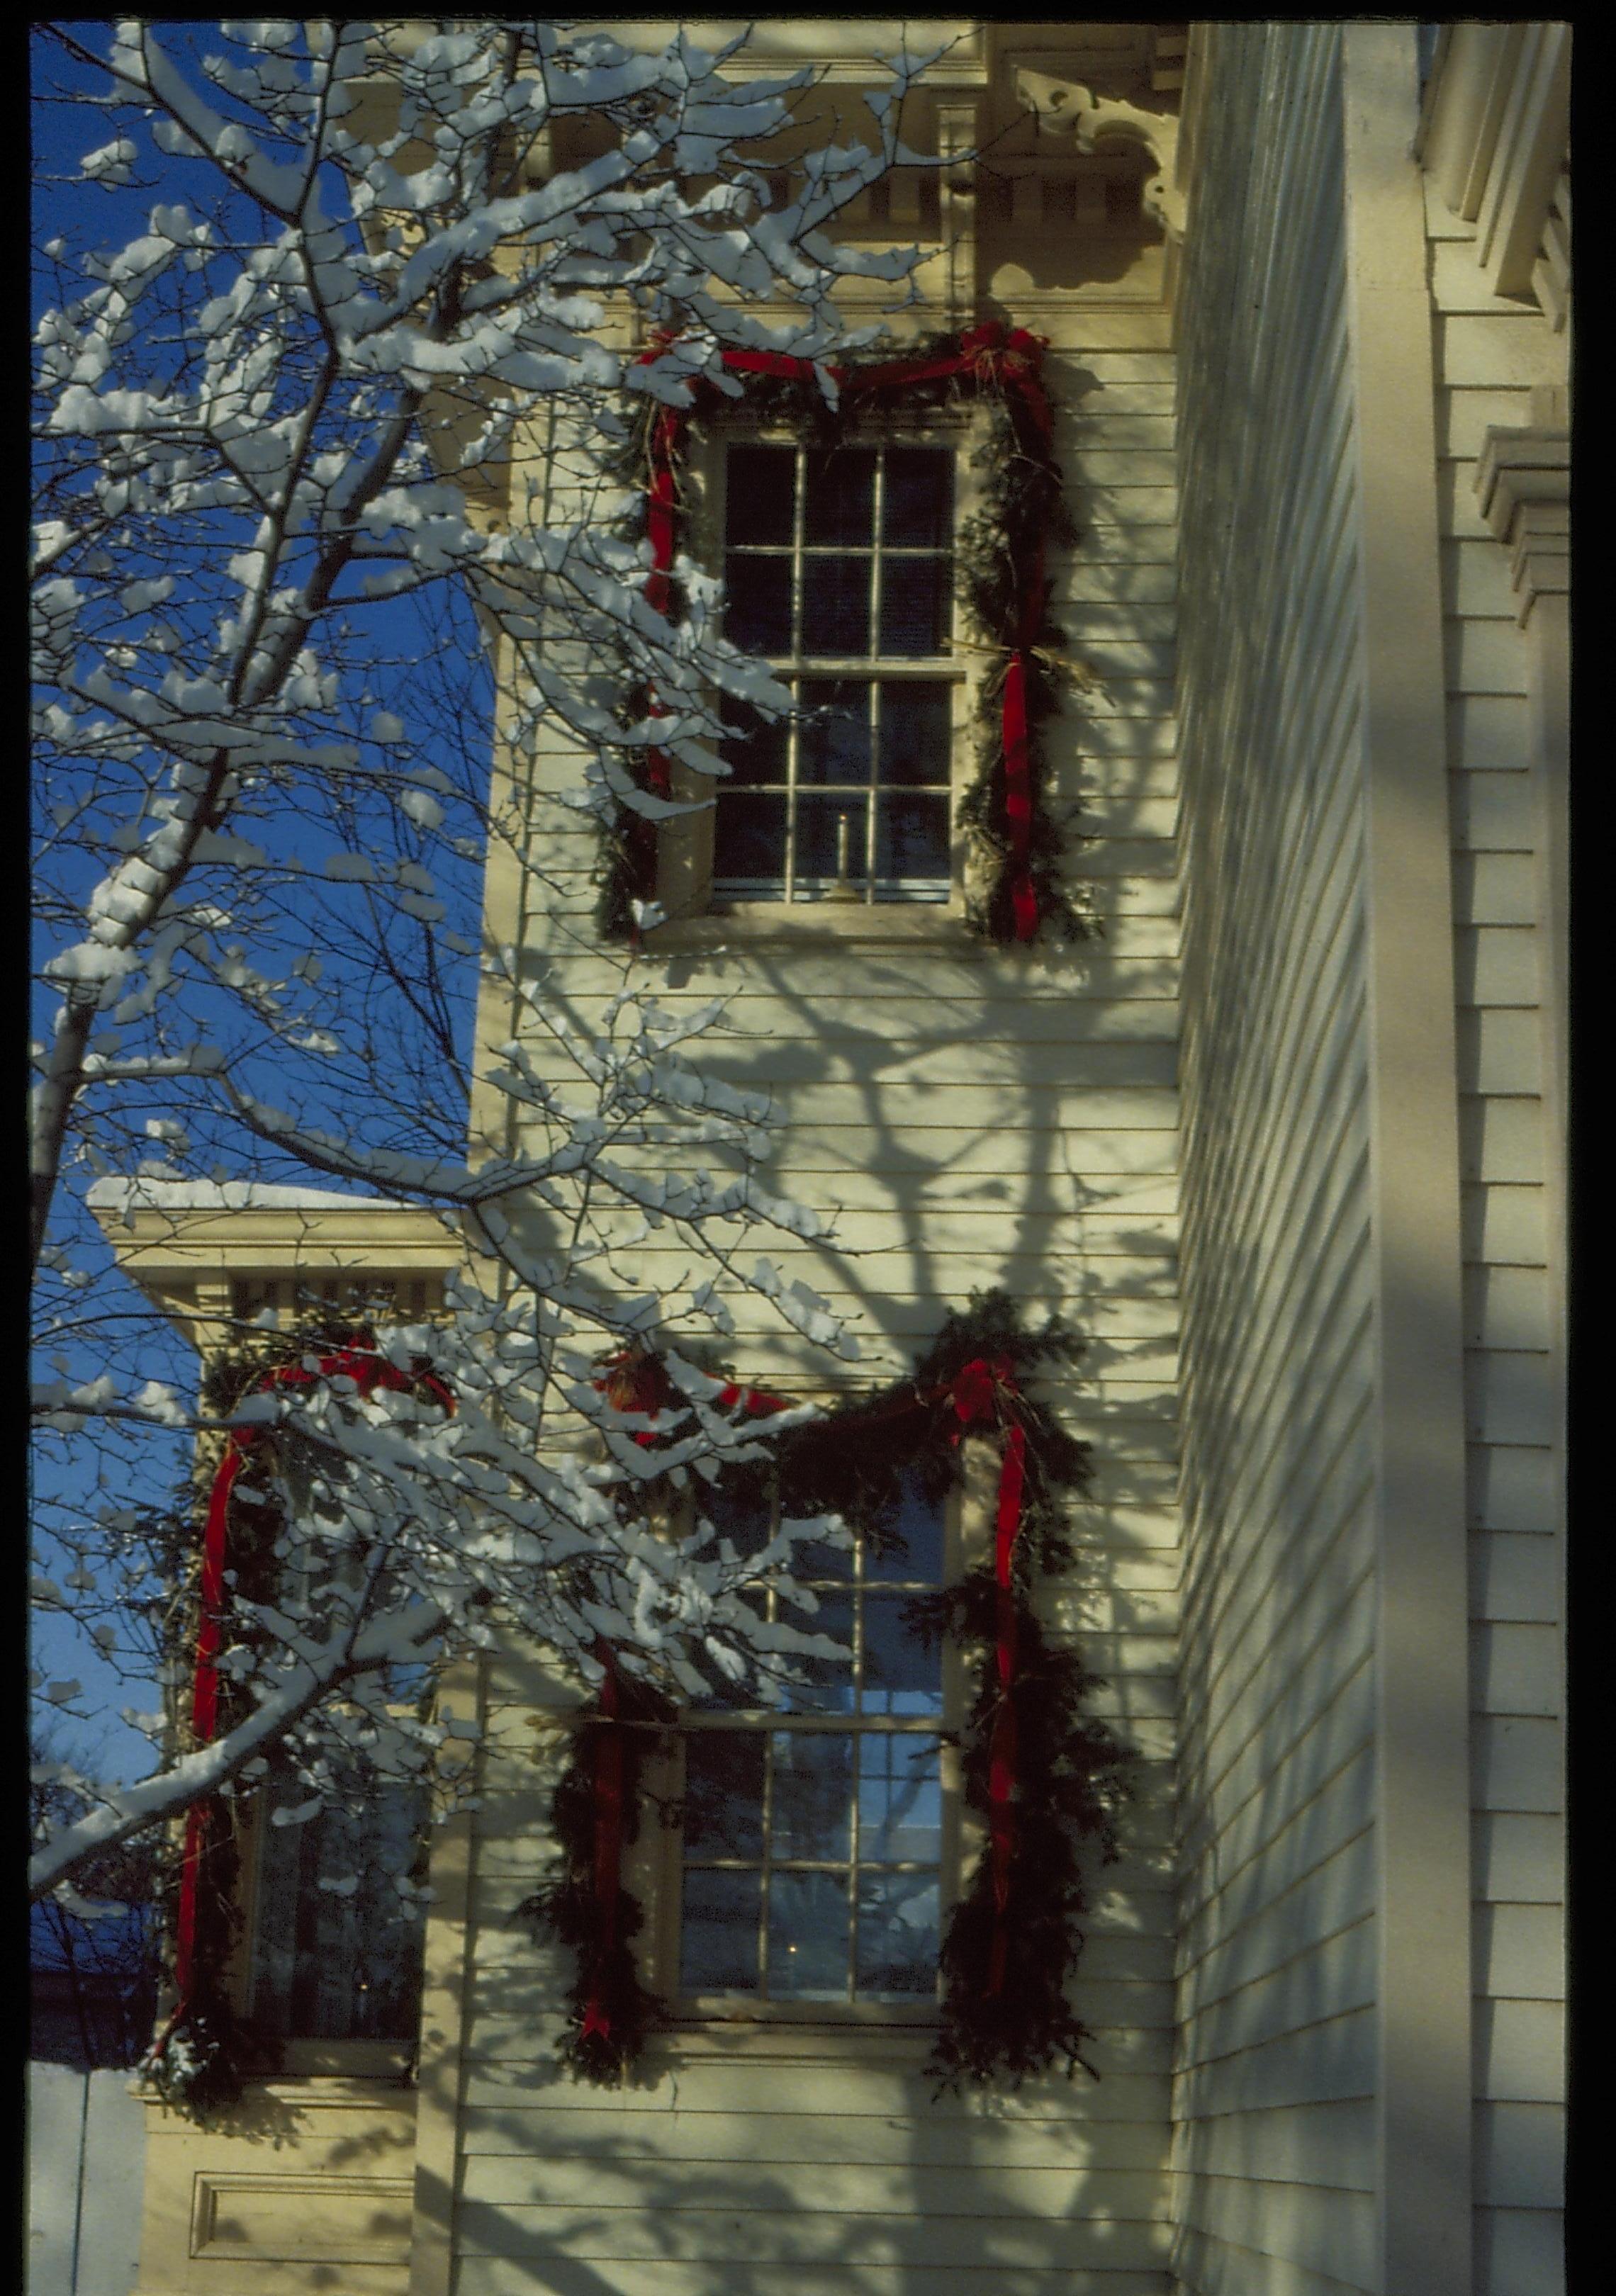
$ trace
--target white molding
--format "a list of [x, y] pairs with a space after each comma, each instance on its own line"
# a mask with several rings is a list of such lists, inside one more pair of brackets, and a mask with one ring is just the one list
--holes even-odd
[[1341, 37], [1349, 316], [1356, 395], [1366, 869], [1372, 1236], [1377, 1397], [1376, 1553], [1377, 1864], [1377, 2296], [1472, 2296], [1472, 2022], [1468, 1630], [1457, 1066], [1433, 358], [1421, 172], [1409, 150], [1418, 93], [1413, 21], [1347, 24]]
[[1101, 96], [1081, 79], [1070, 76], [1070, 60], [1057, 55], [1025, 53], [1011, 58], [1016, 101], [1036, 115], [1040, 133], [1067, 142], [1077, 154], [1096, 156], [1103, 147], [1120, 144], [1144, 152], [1154, 164], [1141, 188], [1141, 212], [1159, 223], [1171, 240], [1182, 238], [1185, 205], [1177, 171], [1178, 115], [1148, 110], [1128, 100]]
[[1554, 427], [1489, 427], [1485, 434], [1476, 472], [1475, 488], [1480, 512], [1499, 541], [1510, 549], [1518, 621], [1525, 627], [1539, 597], [1570, 594], [1570, 435], [1567, 428]]

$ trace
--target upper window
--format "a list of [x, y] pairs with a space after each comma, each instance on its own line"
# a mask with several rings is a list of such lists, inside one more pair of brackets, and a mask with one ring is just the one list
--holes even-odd
[[[718, 1697], [685, 1713], [678, 1990], [687, 2002], [744, 2005], [928, 2004], [936, 2001], [944, 1839], [942, 1657], [905, 1616], [912, 1595], [936, 1588], [944, 1574], [944, 1511], [910, 1486], [897, 1522], [898, 1544], [880, 1546], [861, 1537], [851, 1553], [824, 1546], [808, 1549], [798, 1576], [817, 1591], [819, 1612], [804, 1623], [847, 1647], [847, 1659], [809, 1660], [775, 1708], [745, 1710]], [[739, 1551], [772, 1535], [772, 1522], [722, 1511], [720, 1501], [709, 1511]]]
[[788, 901], [943, 901], [950, 892], [950, 765], [955, 683], [952, 652], [955, 455], [946, 448], [883, 443], [833, 447], [731, 445], [725, 476], [726, 633], [737, 646], [767, 659], [793, 695], [793, 716], [767, 726], [730, 701], [742, 736], [723, 750], [732, 771], [718, 795], [713, 889], [719, 898]]

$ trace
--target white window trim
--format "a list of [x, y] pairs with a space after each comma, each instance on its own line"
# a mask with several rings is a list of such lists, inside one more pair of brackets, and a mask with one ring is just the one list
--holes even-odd
[[[950, 889], [946, 900], [734, 901], [713, 905], [714, 808], [663, 824], [658, 841], [657, 899], [668, 921], [647, 937], [650, 948], [667, 951], [741, 943], [940, 942], [969, 953], [975, 946], [966, 929], [959, 798], [974, 756], [978, 695], [985, 658], [968, 640], [956, 587], [953, 599], [949, 652], [932, 658], [865, 658], [839, 663], [828, 656], [787, 674], [946, 681], [952, 689], [950, 734]], [[723, 560], [726, 451], [732, 445], [809, 446], [799, 426], [737, 413], [710, 427], [693, 425], [683, 480], [691, 502], [687, 544], [692, 555], [710, 567]], [[842, 437], [849, 444], [952, 447], [955, 458], [955, 537], [980, 507], [981, 482], [972, 458], [984, 436], [980, 414], [969, 406], [851, 421]], [[684, 802], [698, 802], [713, 796], [710, 779], [675, 763], [672, 794]]]
[[[669, 1751], [652, 1757], [644, 1772], [644, 1812], [639, 1835], [624, 1857], [624, 1883], [642, 1906], [644, 1925], [636, 1944], [643, 1984], [667, 2005], [669, 2032], [681, 2041], [718, 2036], [857, 2035], [864, 2031], [928, 2037], [940, 2025], [939, 2001], [767, 2002], [738, 1995], [687, 1996], [679, 1989], [679, 1929], [684, 1865], [682, 1833], [675, 1816], [683, 1795], [684, 1737], [680, 1731]], [[943, 1710], [939, 1719], [942, 1832], [939, 1864], [939, 1939], [944, 1936], [965, 1877], [983, 1850], [986, 1831], [964, 1801], [958, 1738], [974, 1687], [953, 1640], [945, 1638], [942, 1652]], [[945, 1505], [944, 1584], [953, 1584], [989, 1551], [998, 1456], [993, 1447], [969, 1439], [962, 1447], [962, 1475]], [[859, 1729], [857, 1718], [825, 1715], [824, 1729]], [[769, 1728], [773, 1718], [761, 1715], [721, 1726]]]

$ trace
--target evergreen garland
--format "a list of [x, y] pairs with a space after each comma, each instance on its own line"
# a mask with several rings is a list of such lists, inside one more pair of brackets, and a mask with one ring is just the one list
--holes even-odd
[[[228, 1971], [240, 1935], [241, 1834], [249, 1796], [214, 1795], [200, 1805], [201, 1849], [190, 1989], [168, 2017], [139, 2066], [144, 2079], [174, 2111], [204, 2127], [240, 2101], [246, 2080], [278, 2070], [283, 2054], [280, 2039], [235, 2011]], [[205, 1416], [224, 1421], [273, 1371], [347, 1349], [374, 1350], [373, 1328], [326, 1308], [313, 1308], [283, 1327], [254, 1332], [250, 1341], [210, 1358], [201, 1382], [201, 1403]], [[275, 1550], [285, 1525], [267, 1446], [256, 1443], [246, 1451], [232, 1495], [228, 1550], [234, 1595], [249, 1603], [270, 1602], [278, 1586], [281, 1564]], [[199, 1570], [216, 1464], [199, 1459], [162, 1530], [193, 1572]], [[166, 1958], [172, 1988], [182, 1864], [176, 1855], [166, 1862], [163, 1895]], [[226, 1735], [250, 1710], [249, 1692], [227, 1675], [219, 1675], [217, 1735]], [[269, 1634], [243, 1611], [231, 1620], [232, 1641], [258, 1652], [269, 1645]], [[185, 1649], [195, 1646], [199, 1611], [194, 1597], [187, 1606]]]
[[[1076, 1651], [1048, 1639], [1033, 1609], [1038, 1580], [1060, 1575], [1072, 1562], [1071, 1506], [1091, 1480], [1090, 1447], [1067, 1434], [1027, 1390], [1040, 1368], [1077, 1358], [1083, 1343], [1057, 1320], [1029, 1332], [1007, 1294], [995, 1289], [951, 1316], [915, 1373], [782, 1436], [769, 1462], [726, 1470], [726, 1492], [765, 1504], [775, 1480], [786, 1513], [841, 1513], [879, 1549], [894, 1544], [904, 1484], [912, 1476], [934, 1500], [958, 1481], [964, 1417], [956, 1398], [985, 1364], [995, 1366], [1001, 1412], [1023, 1431], [1026, 1465], [1010, 1581], [1017, 1652], [1011, 1691], [1018, 1732], [1014, 1853], [1007, 1900], [1001, 1913], [986, 1851], [953, 1909], [941, 1946], [940, 2030], [927, 2069], [941, 2090], [1090, 2064], [1084, 2050], [1090, 2037], [1066, 1997], [1084, 1945], [1081, 1841], [1114, 1860], [1117, 1816], [1130, 1792], [1131, 1756], [1106, 1724], [1083, 1711], [1097, 1685]], [[603, 1732], [616, 1727], [623, 1742], [625, 1839], [638, 1826], [636, 1784], [651, 1746], [677, 1725], [674, 1709], [642, 1684], [619, 1676], [619, 1723], [603, 1720], [598, 1699], [584, 1705], [550, 1810], [557, 1847], [551, 1880], [518, 1911], [579, 1956], [560, 2053], [574, 2076], [608, 2086], [619, 2083], [667, 2007], [641, 1986], [626, 1941], [640, 1928], [641, 1907], [619, 1885], [612, 1954], [600, 1953], [601, 1910], [595, 1883], [601, 1808], [595, 1786]], [[1005, 1611], [994, 1569], [984, 1564], [939, 1593], [910, 1599], [912, 1622], [955, 1642], [976, 1672], [977, 1690], [959, 1738], [965, 1802], [986, 1823], [991, 1808], [990, 1753], [1000, 1696], [994, 1660]], [[683, 1400], [654, 1357], [641, 1358], [634, 1407], [656, 1411]], [[999, 1923], [1004, 1980], [995, 1991], [988, 1978]], [[608, 2009], [610, 2035], [587, 2030], [590, 2003]]]
[[[1065, 852], [1071, 840], [1051, 811], [1042, 728], [1060, 709], [1062, 684], [1091, 685], [1091, 674], [1062, 652], [1066, 635], [1049, 612], [1044, 570], [1046, 550], [1071, 545], [1079, 537], [1063, 493], [1060, 466], [1021, 390], [1008, 387], [998, 367], [859, 387], [859, 378], [896, 367], [888, 353], [837, 365], [841, 382], [833, 405], [813, 376], [748, 373], [743, 378], [745, 407], [758, 421], [786, 426], [818, 447], [834, 447], [866, 413], [874, 393], [898, 395], [905, 408], [985, 404], [988, 434], [971, 459], [982, 474], [986, 507], [964, 521], [956, 540], [957, 585], [976, 643], [1000, 656], [979, 689], [977, 709], [980, 727], [975, 772], [960, 804], [959, 818], [985, 859], [985, 887], [967, 889], [966, 922], [972, 931], [1002, 946], [1015, 943], [1013, 842], [1001, 730], [1005, 684], [1013, 657], [1021, 652], [1024, 667], [1030, 806], [1028, 865], [1039, 925], [1053, 921], [1068, 938], [1094, 939], [1103, 929], [1089, 902], [1065, 886]], [[656, 891], [657, 839], [651, 819], [618, 802], [602, 823], [595, 924], [606, 940], [638, 942], [633, 905], [651, 903]], [[608, 472], [629, 497], [618, 531], [628, 541], [644, 540], [652, 480], [660, 450], [671, 463], [678, 520], [685, 513], [677, 497], [684, 425], [658, 401], [645, 399]], [[919, 367], [957, 357], [974, 332], [933, 334], [903, 347], [902, 367]], [[734, 403], [707, 381], [694, 385], [693, 414], [708, 415]], [[625, 697], [620, 723], [642, 721], [650, 697], [642, 686]], [[640, 788], [652, 787], [645, 752], [629, 751], [622, 761]], [[666, 612], [676, 624], [684, 611], [678, 585], [669, 577]]]
[[586, 1710], [573, 1734], [570, 1755], [553, 1794], [550, 1823], [559, 1848], [547, 1879], [516, 1909], [517, 1916], [546, 1931], [576, 1956], [575, 1976], [567, 1996], [568, 2017], [558, 2051], [574, 2077], [613, 2086], [636, 2060], [664, 2005], [641, 1984], [631, 1941], [643, 1929], [644, 1913], [638, 1899], [619, 1881], [610, 1936], [603, 1923], [596, 1878], [598, 1808], [596, 1784], [607, 1733], [616, 1733], [622, 1767], [621, 1841], [631, 1844], [639, 1835], [644, 1764], [665, 1741], [675, 1710], [653, 1688], [635, 1677], [618, 1676], [618, 1717], [605, 1720], [595, 1704]]

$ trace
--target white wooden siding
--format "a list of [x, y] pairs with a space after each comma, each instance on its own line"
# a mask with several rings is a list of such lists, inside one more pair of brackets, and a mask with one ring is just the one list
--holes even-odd
[[[730, 1081], [767, 1090], [781, 1117], [767, 1184], [837, 1218], [833, 1248], [758, 1231], [746, 1240], [854, 1318], [862, 1357], [841, 1381], [877, 1380], [906, 1365], [972, 1289], [1004, 1283], [1033, 1312], [1062, 1306], [1091, 1341], [1085, 1363], [1052, 1397], [1067, 1424], [1096, 1445], [1096, 1485], [1082, 1513], [1084, 1567], [1052, 1610], [1105, 1681], [1095, 1702], [1138, 1750], [1140, 1793], [1120, 1865], [1095, 1872], [1078, 2006], [1096, 2031], [1100, 2082], [1053, 2080], [962, 2100], [932, 2098], [915, 2037], [735, 2030], [661, 2040], [635, 2085], [605, 2093], [559, 2078], [551, 2046], [562, 1970], [511, 1918], [544, 1867], [546, 1785], [530, 1718], [558, 1693], [514, 1652], [488, 1669], [489, 1741], [472, 1874], [472, 1973], [455, 2234], [456, 2296], [495, 2296], [536, 2284], [590, 2296], [897, 2296], [921, 2284], [998, 2296], [1165, 2296], [1173, 1922], [1171, 1774], [1178, 1564], [1175, 1504], [1177, 1051], [1174, 395], [1163, 314], [1106, 313], [1089, 338], [1075, 319], [1051, 357], [1059, 439], [1086, 537], [1050, 567], [1069, 644], [1106, 682], [1094, 702], [1069, 708], [1047, 735], [1060, 795], [1094, 840], [1075, 856], [1107, 924], [1095, 945], [999, 954], [947, 929], [861, 945], [770, 943], [751, 932], [639, 965], [636, 976], [676, 1010], [723, 994], [728, 1009], [701, 1063]], [[571, 935], [590, 896], [580, 879], [562, 889], [563, 916], [522, 922], [528, 948], [582, 1026], [624, 980], [626, 962]], [[824, 1380], [824, 1371], [767, 1309], [740, 1299], [729, 1352], [748, 1381]], [[676, 1240], [654, 1234], [633, 1249], [634, 1279], [677, 1295], [693, 1259]]]
[[1375, 1915], [1372, 1383], [1361, 783], [1358, 775], [1352, 414], [1345, 330], [1338, 27], [1213, 27], [1207, 58], [1217, 133], [1201, 156], [1180, 306], [1185, 950], [1182, 1400], [1185, 1576], [1180, 1676], [1178, 2039], [1175, 2061], [1175, 2285], [1186, 2296], [1340, 2296], [1374, 2286]]
[[1516, 622], [1506, 549], [1481, 534], [1472, 480], [1484, 430], [1530, 424], [1530, 388], [1563, 379], [1564, 339], [1539, 312], [1488, 293], [1475, 255], [1475, 227], [1452, 214], [1430, 180], [1426, 202], [1448, 526], [1443, 547], [1450, 800], [1456, 891], [1462, 1146], [1466, 1197], [1466, 1399], [1472, 1637], [1477, 2296], [1558, 2296], [1565, 2283], [1561, 2243], [1563, 2128], [1563, 1578], [1560, 1504], [1550, 1471], [1553, 1422], [1542, 1089], [1545, 1040], [1529, 763], [1526, 641]]

